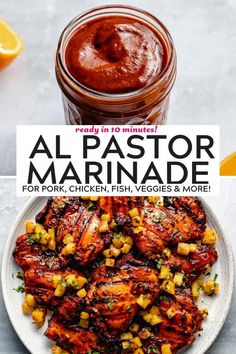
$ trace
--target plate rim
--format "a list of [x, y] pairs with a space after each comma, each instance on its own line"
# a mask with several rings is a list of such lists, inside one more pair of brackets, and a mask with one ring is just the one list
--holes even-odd
[[[234, 258], [233, 254], [232, 247], [227, 234], [219, 216], [215, 212], [205, 199], [201, 197], [197, 197], [201, 202], [208, 217], [208, 214], [217, 226], [220, 231], [225, 243], [228, 256], [227, 264], [229, 269], [229, 283], [230, 287], [227, 292], [225, 299], [226, 306], [224, 309], [223, 315], [217, 326], [213, 327], [216, 329], [215, 334], [211, 339], [207, 345], [205, 345], [204, 352], [200, 352], [203, 354], [211, 347], [220, 333], [229, 313], [230, 308], [232, 303], [232, 299], [235, 281], [234, 277], [235, 271], [235, 267]], [[9, 249], [15, 233], [16, 228], [23, 216], [28, 210], [33, 203], [42, 198], [50, 198], [45, 196], [35, 196], [29, 198], [19, 212], [16, 217], [8, 233], [5, 245], [3, 249], [3, 253], [1, 265], [1, 280], [3, 299], [7, 314], [10, 320], [12, 326], [17, 335], [20, 340], [24, 345], [29, 352], [33, 354], [32, 349], [19, 330], [18, 326], [16, 324], [16, 318], [13, 314], [10, 308], [10, 304], [7, 297], [7, 290], [5, 284], [7, 284], [7, 279], [9, 275], [6, 272], [7, 264], [11, 260], [7, 259]]]

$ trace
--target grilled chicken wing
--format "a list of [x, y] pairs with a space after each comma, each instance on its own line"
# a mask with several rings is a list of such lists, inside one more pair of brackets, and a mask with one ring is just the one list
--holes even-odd
[[92, 276], [92, 283], [88, 292], [87, 303], [87, 307], [95, 321], [96, 327], [103, 336], [109, 339], [128, 328], [138, 309], [137, 300], [140, 294], [144, 294], [152, 303], [157, 296], [160, 290], [158, 282], [157, 273], [154, 269], [148, 267], [145, 263], [136, 260], [129, 256], [125, 256], [117, 262], [117, 267], [113, 270], [108, 270], [106, 266], [103, 265], [97, 268]]

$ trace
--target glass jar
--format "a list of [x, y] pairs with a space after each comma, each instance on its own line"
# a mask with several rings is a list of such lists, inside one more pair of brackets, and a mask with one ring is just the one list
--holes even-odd
[[[64, 111], [67, 124], [100, 125], [109, 125], [114, 124], [118, 125], [155, 124], [166, 124], [170, 93], [173, 86], [176, 75], [176, 54], [172, 38], [164, 25], [156, 18], [152, 15], [142, 10], [128, 6], [115, 6], [109, 5], [96, 8], [88, 11], [77, 17], [70, 22], [64, 30], [59, 40], [56, 55], [56, 74], [57, 80], [62, 92]], [[121, 94], [112, 94], [95, 91], [86, 87], [77, 81], [72, 77], [67, 69], [65, 62], [65, 52], [67, 44], [72, 35], [79, 27], [92, 20], [108, 16], [119, 16], [131, 18], [143, 23], [157, 33], [166, 47], [167, 58], [165, 66], [155, 81], [147, 86], [132, 92]]]

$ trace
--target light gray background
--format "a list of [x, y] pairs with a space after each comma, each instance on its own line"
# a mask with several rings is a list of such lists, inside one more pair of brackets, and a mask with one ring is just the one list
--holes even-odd
[[222, 128], [221, 158], [236, 150], [236, 120], [235, 116], [236, 98], [236, 0], [141, 0], [42, 0], [38, 1], [26, 0], [0, 0], [0, 16], [6, 19], [21, 36], [25, 44], [24, 50], [16, 61], [8, 68], [0, 73], [0, 175], [15, 175], [15, 124], [64, 124], [60, 93], [54, 75], [54, 53], [59, 35], [68, 21], [84, 10], [98, 5], [116, 3], [123, 3], [141, 7], [153, 13], [165, 23], [171, 32], [175, 42], [178, 56], [178, 77], [172, 96], [168, 122], [174, 124], [220, 124]]
[[[223, 222], [223, 228], [224, 226], [233, 248], [235, 258], [236, 256], [235, 220], [236, 218], [236, 178], [221, 178], [221, 195], [220, 199], [214, 198], [207, 198], [207, 201]], [[0, 209], [0, 213], [1, 217], [0, 222], [0, 263], [2, 260], [2, 255], [5, 242], [11, 226], [26, 200], [26, 198], [16, 198], [15, 193], [15, 179], [0, 179], [0, 196], [1, 200]], [[4, 306], [1, 291], [0, 293], [0, 339], [0, 354], [27, 354], [28, 352], [21, 343], [14, 331], [10, 323]], [[223, 329], [215, 342], [207, 354], [231, 354], [235, 353], [236, 339], [236, 328], [235, 324], [236, 310], [236, 298], [234, 293], [231, 309]]]

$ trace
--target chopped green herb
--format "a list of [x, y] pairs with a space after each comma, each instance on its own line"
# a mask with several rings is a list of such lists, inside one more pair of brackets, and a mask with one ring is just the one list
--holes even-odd
[[218, 277], [218, 274], [215, 274], [214, 278], [214, 282], [215, 284]]
[[19, 285], [17, 288], [12, 289], [18, 292], [19, 293], [24, 293], [25, 292], [25, 288], [24, 284]]
[[86, 209], [87, 207], [87, 211], [88, 210], [94, 206], [94, 204], [95, 203], [91, 202], [87, 205]]
[[157, 345], [151, 344], [153, 345], [149, 345], [148, 348], [148, 354], [155, 353], [157, 353], [158, 354], [159, 352], [157, 347], [155, 346]]
[[164, 295], [162, 295], [158, 297], [159, 301], [168, 301], [166, 302], [170, 303], [170, 298]]
[[90, 350], [86, 353], [89, 354], [102, 354], [100, 352], [92, 350]]
[[160, 258], [157, 263], [157, 269], [160, 270], [162, 266], [163, 262], [163, 260], [164, 259]]
[[22, 272], [18, 272], [16, 278], [17, 276], [17, 279], [23, 280], [24, 278], [24, 273]]

